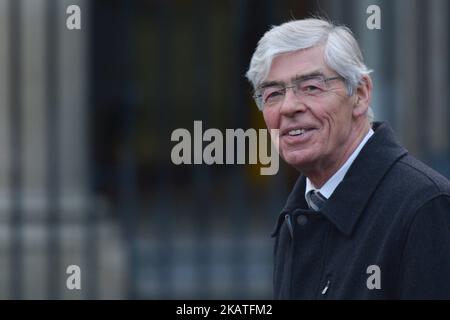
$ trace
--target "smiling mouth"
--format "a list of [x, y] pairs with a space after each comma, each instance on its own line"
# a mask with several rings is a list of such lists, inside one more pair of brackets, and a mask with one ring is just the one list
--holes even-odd
[[291, 130], [288, 132], [287, 133], [288, 136], [299, 136], [304, 134], [309, 131], [313, 130], [312, 128], [310, 129], [297, 129]]

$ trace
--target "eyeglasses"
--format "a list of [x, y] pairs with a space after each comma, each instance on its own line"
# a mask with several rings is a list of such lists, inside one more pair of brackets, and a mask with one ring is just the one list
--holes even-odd
[[254, 98], [257, 105], [260, 110], [266, 107], [272, 108], [281, 105], [285, 97], [287, 89], [293, 89], [293, 92], [297, 98], [302, 97], [318, 97], [322, 95], [326, 92], [330, 91], [329, 82], [336, 80], [340, 80], [345, 81], [345, 78], [339, 76], [327, 78], [321, 75], [313, 75], [315, 76], [302, 77], [293, 80], [290, 86], [286, 86], [281, 83], [271, 82], [264, 84], [258, 89], [255, 91]]

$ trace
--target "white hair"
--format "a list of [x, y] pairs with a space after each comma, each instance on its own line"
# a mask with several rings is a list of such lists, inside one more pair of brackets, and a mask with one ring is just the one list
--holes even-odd
[[[246, 76], [256, 90], [268, 75], [272, 60], [276, 55], [324, 45], [324, 60], [327, 65], [345, 79], [347, 84], [348, 94], [352, 96], [353, 88], [357, 87], [364, 76], [372, 72], [364, 63], [362, 53], [357, 42], [350, 29], [344, 26], [338, 26], [322, 19], [310, 18], [308, 19], [292, 21], [270, 28], [259, 41], [256, 49], [252, 57], [249, 69], [246, 74]], [[372, 122], [374, 117], [372, 109], [369, 107], [367, 114], [369, 121]]]

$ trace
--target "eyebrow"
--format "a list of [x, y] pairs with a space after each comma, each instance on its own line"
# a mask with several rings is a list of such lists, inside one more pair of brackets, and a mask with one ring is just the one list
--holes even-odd
[[[292, 78], [291, 81], [300, 81], [309, 79], [322, 76], [322, 77], [326, 76], [321, 72], [322, 71], [317, 70], [301, 75], [297, 75]], [[261, 89], [274, 86], [284, 86], [286, 82], [280, 81], [263, 81], [259, 87]]]

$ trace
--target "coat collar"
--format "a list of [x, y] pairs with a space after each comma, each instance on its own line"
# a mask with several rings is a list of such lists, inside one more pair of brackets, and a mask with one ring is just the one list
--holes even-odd
[[[322, 209], [322, 213], [345, 235], [350, 235], [366, 205], [376, 188], [384, 176], [395, 162], [402, 157], [407, 154], [407, 150], [402, 147], [397, 140], [394, 133], [389, 124], [382, 122], [375, 122], [373, 125], [374, 134], [368, 141], [350, 167], [344, 178]], [[276, 234], [283, 220], [284, 215], [297, 209], [306, 209], [307, 205], [304, 196], [306, 179], [302, 174], [297, 181], [280, 215], [271, 236]]]

